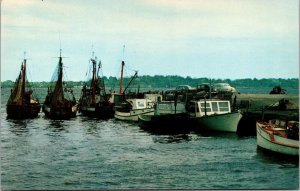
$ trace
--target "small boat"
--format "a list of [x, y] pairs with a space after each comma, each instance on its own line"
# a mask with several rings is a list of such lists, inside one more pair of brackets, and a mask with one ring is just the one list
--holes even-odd
[[257, 147], [265, 149], [274, 152], [287, 155], [299, 156], [299, 122], [295, 121], [289, 121], [286, 123], [285, 121], [277, 120], [271, 120], [268, 122], [256, 122], [257, 138]]
[[[128, 121], [138, 121], [138, 116], [144, 114], [148, 114], [153, 115], [154, 113], [154, 108], [153, 108], [155, 101], [155, 97], [151, 96], [147, 98], [144, 97], [145, 95], [138, 93], [130, 96], [132, 97], [127, 99], [126, 91], [134, 79], [137, 78], [137, 73], [136, 71], [133, 77], [132, 77], [127, 85], [123, 91], [122, 89], [123, 75], [123, 71], [125, 63], [123, 60], [121, 66], [121, 71], [120, 86], [119, 93], [111, 96], [115, 98], [114, 99], [115, 107], [114, 105], [115, 112], [114, 116], [116, 119]], [[139, 96], [143, 95], [143, 97], [142, 98]]]
[[21, 66], [21, 70], [19, 75], [17, 79], [16, 80], [14, 87], [11, 91], [11, 94], [8, 100], [6, 109], [7, 113], [7, 117], [13, 119], [18, 119], [33, 118], [37, 117], [39, 112], [40, 112], [41, 106], [37, 99], [33, 98], [33, 92], [29, 85], [27, 80], [26, 77], [26, 59], [24, 59]]
[[154, 107], [153, 107], [155, 102], [154, 102], [150, 99], [141, 99], [135, 98], [133, 99], [126, 99], [126, 100], [122, 102], [120, 106], [115, 106], [115, 112], [114, 116], [116, 119], [128, 121], [138, 121], [138, 116], [143, 114], [152, 115], [154, 114]]
[[159, 101], [155, 104], [154, 109], [154, 115], [139, 115], [138, 118], [138, 123], [141, 128], [147, 131], [155, 133], [182, 133], [187, 132], [189, 131], [188, 122], [189, 116], [186, 111], [184, 102], [168, 101]]
[[64, 87], [63, 76], [63, 64], [61, 54], [61, 50], [60, 52], [59, 61], [58, 65], [57, 70], [54, 74], [55, 78], [57, 74], [57, 80], [54, 80], [53, 86], [48, 87], [48, 92], [45, 99], [42, 109], [46, 116], [47, 117], [53, 119], [69, 119], [73, 117], [76, 117], [77, 109], [78, 104], [77, 106], [76, 100], [73, 94], [73, 90], [67, 87]]
[[210, 131], [231, 132], [237, 132], [237, 127], [240, 120], [242, 116], [240, 111], [235, 112], [231, 112], [230, 101], [226, 100], [212, 99], [206, 99], [198, 101], [191, 101], [190, 107], [189, 107], [188, 111], [190, 115], [190, 120], [194, 131], [201, 131], [206, 130]]
[[91, 61], [92, 65], [92, 77], [90, 81], [90, 85], [88, 88], [86, 84], [83, 87], [81, 97], [79, 101], [79, 112], [86, 116], [91, 117], [95, 117], [103, 119], [106, 119], [114, 117], [114, 105], [113, 103], [109, 101], [109, 95], [106, 94], [105, 87], [103, 79], [99, 77], [99, 72], [101, 68], [101, 62], [99, 62], [98, 66], [98, 70], [97, 67], [96, 57], [94, 60], [92, 57]]

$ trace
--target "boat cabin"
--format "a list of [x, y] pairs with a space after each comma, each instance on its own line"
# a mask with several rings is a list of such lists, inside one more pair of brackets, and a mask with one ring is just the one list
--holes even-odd
[[154, 104], [154, 102], [152, 100], [148, 99], [128, 99], [125, 101], [131, 105], [131, 109], [133, 110], [144, 109], [149, 108], [153, 108]]
[[230, 102], [227, 100], [220, 100], [214, 99], [210, 99], [208, 100], [192, 101], [189, 109], [189, 113], [193, 113], [191, 114], [195, 116], [193, 117], [198, 117], [214, 115], [230, 113], [231, 111]]
[[184, 113], [186, 112], [185, 103], [183, 102], [177, 102], [176, 105], [174, 101], [163, 101], [161, 102], [157, 102], [155, 106], [154, 114], [157, 115], [171, 114], [180, 113]]
[[144, 97], [145, 99], [149, 99], [156, 103], [157, 102], [162, 100], [162, 95], [160, 94], [155, 94], [149, 93], [151, 94], [145, 94]]

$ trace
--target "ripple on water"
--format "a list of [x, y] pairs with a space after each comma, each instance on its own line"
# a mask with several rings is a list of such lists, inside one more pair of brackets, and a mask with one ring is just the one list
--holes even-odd
[[146, 189], [274, 189], [299, 189], [299, 169], [298, 160], [294, 161], [287, 158], [274, 157], [261, 152], [256, 149], [256, 137], [245, 137], [239, 138], [236, 134], [212, 133], [200, 134], [156, 135], [141, 130], [136, 123], [127, 123], [113, 119], [107, 120], [89, 119], [82, 116], [69, 120], [52, 120], [45, 118], [42, 112], [37, 119], [17, 121], [5, 119], [6, 111], [2, 109], [0, 134], [1, 138], [1, 183], [3, 189], [58, 189], [62, 190], [71, 189], [133, 189], [137, 188]]

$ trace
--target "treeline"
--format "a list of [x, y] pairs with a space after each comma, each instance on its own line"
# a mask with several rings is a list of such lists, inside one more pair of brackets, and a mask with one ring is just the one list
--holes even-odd
[[[299, 89], [299, 79], [297, 78], [284, 79], [280, 78], [276, 79], [275, 78], [261, 79], [251, 78], [231, 80], [232, 79], [219, 79], [199, 78], [183, 77], [175, 75], [176, 76], [169, 76], [157, 75], [153, 76], [146, 75], [140, 76], [133, 81], [132, 86], [149, 89], [154, 88], [173, 88], [179, 85], [189, 85], [195, 87], [199, 84], [204, 83], [209, 83], [211, 79], [212, 84], [216, 83], [225, 82], [235, 87], [258, 87], [271, 88], [279, 85], [284, 88], [295, 89]], [[119, 87], [120, 79], [115, 77], [103, 77], [104, 82], [107, 87], [112, 89], [116, 89]], [[72, 87], [81, 87], [86, 83], [83, 81], [76, 81], [78, 82], [71, 81], [66, 82], [67, 86]], [[14, 81], [8, 80], [1, 82], [1, 88], [10, 88], [14, 86]], [[49, 82], [31, 82], [31, 87], [48, 87]], [[124, 78], [123, 83], [124, 88], [130, 80], [130, 78]]]

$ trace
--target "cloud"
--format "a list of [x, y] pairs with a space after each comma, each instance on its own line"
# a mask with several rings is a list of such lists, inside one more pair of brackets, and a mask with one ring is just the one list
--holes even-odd
[[[211, 64], [208, 70], [214, 69], [211, 67], [221, 62], [235, 66], [235, 62], [229, 58], [236, 57], [243, 64], [248, 64], [251, 57], [259, 55], [257, 65], [262, 64], [265, 57], [277, 54], [275, 58], [298, 57], [294, 51], [281, 52], [277, 49], [295, 49], [295, 42], [298, 42], [298, 1], [291, 0], [287, 3], [281, 0], [267, 1], [244, 0], [240, 1], [232, 0], [143, 0], [110, 1], [102, 0], [77, 1], [73, 0], [3, 0], [1, 9], [1, 60], [2, 66], [8, 73], [3, 74], [2, 78], [11, 78], [12, 68], [19, 68], [15, 59], [21, 57], [24, 50], [31, 52], [32, 62], [40, 68], [44, 67], [49, 70], [57, 62], [51, 58], [59, 54], [60, 40], [64, 55], [69, 57], [66, 62], [70, 67], [71, 76], [77, 77], [81, 75], [83, 64], [85, 68], [87, 61], [91, 54], [91, 48], [93, 44], [98, 55], [103, 61], [105, 75], [115, 75], [119, 65], [119, 61], [123, 58], [121, 46], [126, 45], [126, 59], [132, 64], [132, 68], [136, 66], [145, 73], [152, 71], [152, 74], [166, 72], [198, 76], [201, 72], [196, 70], [200, 59]], [[179, 66], [171, 71], [165, 66], [170, 66], [170, 63], [175, 63]], [[43, 79], [46, 75], [37, 71], [31, 72], [39, 75], [36, 79]], [[268, 49], [265, 54], [260, 54], [260, 48]], [[187, 59], [190, 68], [195, 70], [186, 70]], [[291, 66], [296, 65], [295, 61], [291, 61]], [[150, 70], [149, 66], [156, 66]], [[215, 58], [221, 55], [220, 60]], [[268, 63], [274, 63], [270, 59]], [[160, 71], [159, 67], [165, 68]]]

